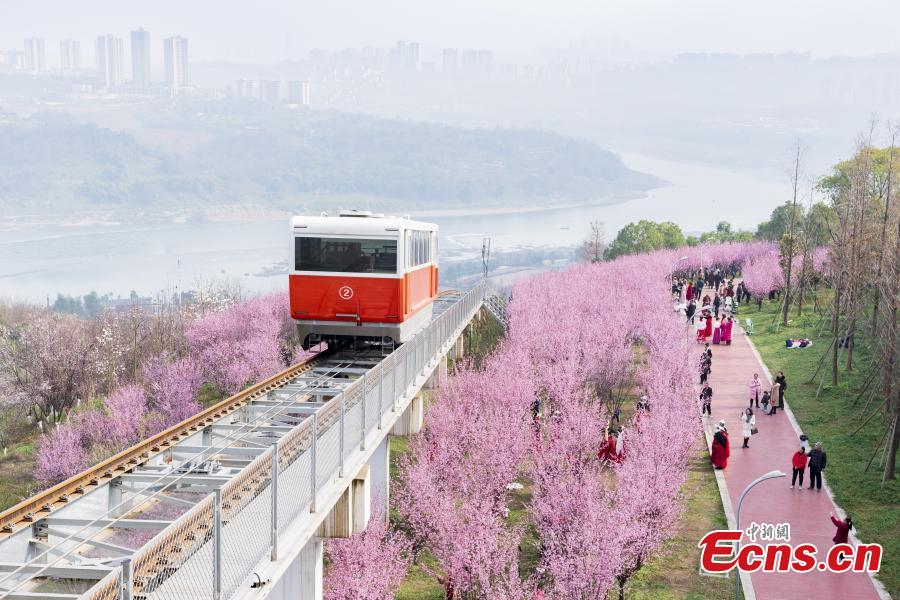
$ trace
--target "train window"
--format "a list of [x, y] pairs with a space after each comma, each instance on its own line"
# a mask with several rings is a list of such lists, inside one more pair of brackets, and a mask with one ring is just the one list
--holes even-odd
[[397, 239], [364, 239], [295, 237], [295, 270], [302, 271], [350, 272], [357, 273], [397, 273]]
[[435, 260], [436, 252], [436, 240], [433, 232], [425, 231], [415, 231], [407, 230], [406, 235], [406, 240], [405, 261], [407, 269], [412, 269]]

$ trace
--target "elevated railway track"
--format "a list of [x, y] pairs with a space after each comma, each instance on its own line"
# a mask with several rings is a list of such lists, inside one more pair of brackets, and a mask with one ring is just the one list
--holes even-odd
[[255, 572], [280, 572], [277, 564], [314, 536], [360, 466], [376, 445], [383, 444], [391, 424], [411, 409], [411, 401], [482, 306], [484, 289], [481, 285], [466, 294], [444, 293], [436, 302], [433, 319], [408, 342], [388, 353], [381, 348], [326, 350], [263, 381], [5, 511], [0, 514], [0, 599], [107, 600], [263, 597], [276, 587], [272, 580], [267, 588], [253, 584]]

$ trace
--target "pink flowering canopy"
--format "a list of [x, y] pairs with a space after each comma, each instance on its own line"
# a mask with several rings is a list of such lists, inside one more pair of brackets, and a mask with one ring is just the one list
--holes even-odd
[[[175, 345], [189, 350], [184, 356], [161, 355], [145, 360], [139, 371], [139, 382], [115, 387], [101, 403], [87, 403], [74, 410], [68, 421], [39, 440], [34, 475], [42, 484], [49, 485], [65, 479], [146, 437], [192, 416], [202, 408], [197, 398], [201, 388], [208, 380], [214, 383], [225, 393], [233, 393], [246, 385], [275, 374], [290, 363], [310, 358], [325, 346], [308, 351], [296, 349], [286, 294], [281, 293], [220, 306], [217, 310], [196, 316], [187, 324], [186, 339]], [[44, 365], [52, 365], [52, 356], [42, 349], [49, 344], [37, 342], [59, 335], [64, 350], [88, 356], [89, 341], [72, 340], [64, 335], [65, 330], [83, 337], [85, 324], [74, 317], [54, 315], [39, 316], [27, 331], [27, 341], [35, 340], [32, 354], [26, 356], [31, 371], [43, 374]], [[52, 403], [72, 404], [79, 387], [59, 389], [44, 384]], [[84, 367], [75, 357], [67, 354], [62, 366], [73, 369]], [[104, 365], [98, 372], [118, 372], [118, 365]], [[106, 334], [102, 326], [97, 343], [103, 346]], [[115, 356], [124, 361], [124, 355], [113, 353], [103, 359]]]

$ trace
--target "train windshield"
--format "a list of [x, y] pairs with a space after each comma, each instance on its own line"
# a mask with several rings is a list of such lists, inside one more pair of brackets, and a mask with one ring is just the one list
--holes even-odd
[[306, 271], [397, 274], [397, 239], [322, 238], [318, 237], [295, 237], [295, 271]]

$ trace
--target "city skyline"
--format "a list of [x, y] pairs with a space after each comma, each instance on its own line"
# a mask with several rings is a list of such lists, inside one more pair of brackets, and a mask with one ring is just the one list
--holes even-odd
[[[676, 4], [661, 0], [640, 0], [629, 3], [598, 3], [587, 0], [525, 1], [513, 6], [505, 0], [487, 4], [461, 0], [450, 13], [442, 10], [440, 19], [434, 19], [436, 7], [428, 1], [415, 4], [389, 0], [374, 5], [357, 0], [341, 0], [325, 5], [270, 3], [261, 11], [235, 1], [197, 0], [187, 5], [167, 0], [145, 6], [93, 0], [71, 5], [48, 0], [35, 0], [8, 10], [0, 27], [0, 47], [17, 47], [23, 37], [39, 36], [49, 40], [96, 37], [100, 31], [123, 35], [140, 24], [161, 39], [179, 34], [196, 41], [195, 61], [247, 62], [268, 64], [305, 57], [312, 48], [387, 47], [394, 40], [416, 38], [438, 53], [445, 47], [488, 47], [505, 56], [545, 48], [569, 48], [591, 40], [622, 40], [652, 57], [667, 58], [686, 52], [764, 52], [809, 51], [815, 56], [849, 55], [858, 56], [900, 51], [893, 24], [900, 20], [900, 3], [883, 0], [862, 0], [851, 5], [839, 0], [800, 0], [787, 4], [771, 0], [764, 0], [751, 4], [724, 4], [715, 0], [697, 0]], [[878, 15], [862, 27], [847, 27], [862, 20], [863, 15]], [[40, 27], [49, 12], [55, 15], [53, 22]]]

